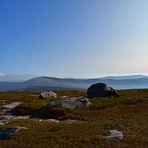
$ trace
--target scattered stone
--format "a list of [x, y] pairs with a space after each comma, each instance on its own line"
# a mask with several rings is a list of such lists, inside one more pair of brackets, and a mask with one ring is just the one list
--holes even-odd
[[61, 120], [61, 121], [60, 120], [52, 119], [41, 119], [38, 121], [45, 121], [54, 122], [80, 122], [80, 120], [72, 119]]
[[63, 99], [68, 98], [68, 96], [60, 96], [62, 97], [59, 97]]
[[78, 97], [74, 97], [68, 98], [64, 100], [54, 101], [56, 102], [51, 102], [45, 107], [46, 109], [57, 108], [64, 108], [75, 109], [73, 108], [83, 106], [88, 107], [90, 104], [89, 99], [82, 96]]
[[13, 116], [11, 112], [11, 110], [21, 104], [21, 102], [12, 102], [12, 103], [4, 105], [2, 107], [0, 110], [0, 114], [3, 119], [1, 120], [0, 121], [0, 125], [4, 125], [8, 123], [10, 123], [8, 122], [12, 119], [27, 119], [31, 117], [29, 116]]
[[14, 119], [26, 119], [30, 118], [30, 115], [26, 116], [19, 116], [7, 115], [3, 115], [2, 117], [7, 120]]
[[0, 125], [5, 125], [9, 123], [9, 121], [7, 120], [0, 120]]
[[53, 98], [57, 98], [57, 94], [51, 91], [47, 92], [42, 92], [39, 97], [40, 99]]
[[67, 120], [62, 120], [62, 122], [73, 122], [71, 123], [76, 122], [83, 122], [81, 120], [71, 119], [65, 119]]
[[0, 115], [8, 114], [8, 112], [12, 109], [5, 108], [1, 108], [0, 111]]
[[7, 100], [0, 100], [0, 102], [5, 102]]
[[41, 119], [38, 121], [44, 121], [55, 122], [59, 122], [59, 120], [53, 119]]
[[20, 129], [28, 129], [25, 127], [15, 126], [17, 127], [12, 127], [4, 129], [0, 131], [0, 140], [3, 140], [7, 138], [14, 133], [18, 132]]
[[104, 137], [112, 141], [118, 141], [123, 139], [123, 133], [116, 130], [110, 130], [111, 135], [109, 136]]
[[12, 102], [14, 103], [7, 104], [2, 106], [2, 107], [10, 109], [12, 109], [16, 107], [22, 103], [20, 102]]
[[105, 97], [114, 96], [118, 94], [116, 90], [115, 90], [111, 87], [104, 83], [96, 83], [98, 84], [94, 84], [90, 86], [87, 90], [87, 96], [88, 98], [99, 97]]

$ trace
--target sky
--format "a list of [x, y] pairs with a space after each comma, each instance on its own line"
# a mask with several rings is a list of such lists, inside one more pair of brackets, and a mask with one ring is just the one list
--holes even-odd
[[0, 0], [0, 73], [5, 74], [28, 74], [50, 76], [65, 78], [66, 77], [81, 78], [114, 75], [141, 74], [148, 74], [148, 8], [148, 0]]

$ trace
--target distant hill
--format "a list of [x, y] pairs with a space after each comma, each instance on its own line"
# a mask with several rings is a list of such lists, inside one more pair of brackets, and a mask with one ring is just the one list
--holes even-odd
[[50, 77], [36, 77], [38, 78], [34, 78], [27, 81], [21, 82], [0, 82], [0, 91], [24, 91], [28, 90], [29, 91], [34, 90], [33, 87], [36, 89], [38, 86], [38, 92], [40, 87], [41, 90], [42, 92], [43, 87], [47, 89], [47, 88], [51, 89], [52, 88], [56, 88], [60, 90], [74, 89], [78, 89], [82, 87], [77, 83], [72, 82], [68, 80], [58, 78]]
[[0, 90], [1, 92], [6, 91], [20, 91], [37, 92], [51, 90], [61, 90], [82, 89], [86, 89], [91, 85], [95, 83], [106, 83], [116, 89], [131, 89], [148, 88], [148, 76], [141, 75], [138, 75], [134, 76], [130, 76], [112, 77], [113, 76], [101, 78], [85, 79], [63, 79], [52, 77], [37, 77], [26, 81], [20, 82], [0, 82]]

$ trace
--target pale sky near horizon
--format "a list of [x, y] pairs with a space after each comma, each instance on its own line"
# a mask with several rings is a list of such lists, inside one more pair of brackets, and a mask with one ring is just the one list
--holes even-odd
[[0, 73], [9, 74], [27, 74], [42, 75], [60, 77], [79, 77], [83, 78], [88, 77], [95, 77], [111, 75], [140, 74], [148, 74], [148, 0], [12, 0], [0, 0]]

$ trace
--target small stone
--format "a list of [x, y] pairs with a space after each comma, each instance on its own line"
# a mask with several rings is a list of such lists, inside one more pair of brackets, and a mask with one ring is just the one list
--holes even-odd
[[104, 137], [112, 141], [118, 141], [123, 139], [123, 133], [116, 130], [110, 130], [111, 135], [109, 136]]
[[0, 120], [0, 125], [5, 125], [9, 123], [9, 121], [7, 120]]

